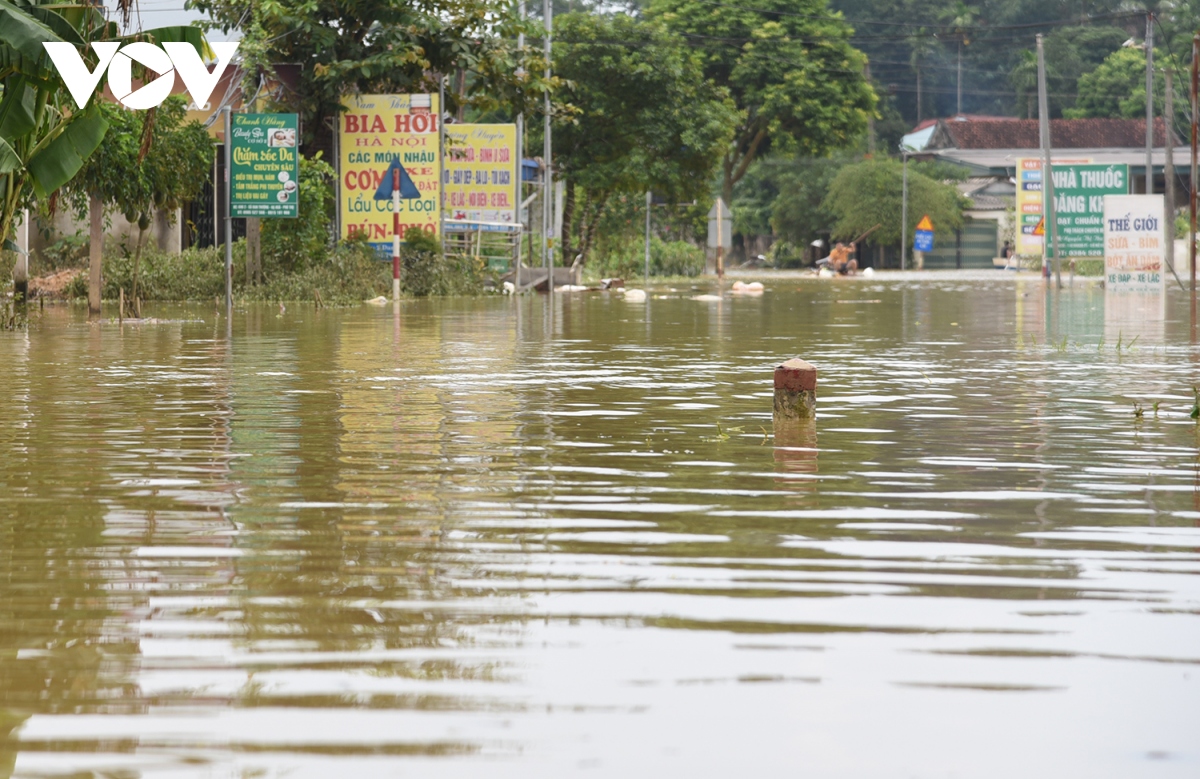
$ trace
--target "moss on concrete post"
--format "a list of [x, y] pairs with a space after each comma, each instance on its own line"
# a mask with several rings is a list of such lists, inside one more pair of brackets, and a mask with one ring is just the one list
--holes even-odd
[[815, 367], [803, 360], [796, 358], [787, 361], [776, 367], [774, 374], [774, 418], [776, 422], [783, 422], [814, 419], [816, 409], [816, 394], [817, 372]]

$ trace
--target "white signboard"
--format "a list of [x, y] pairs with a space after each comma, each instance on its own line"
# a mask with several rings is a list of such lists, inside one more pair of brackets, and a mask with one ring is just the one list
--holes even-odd
[[1136, 291], [1162, 294], [1164, 290], [1165, 243], [1164, 230], [1164, 199], [1162, 195], [1105, 195], [1104, 200], [1105, 282], [1107, 291]]

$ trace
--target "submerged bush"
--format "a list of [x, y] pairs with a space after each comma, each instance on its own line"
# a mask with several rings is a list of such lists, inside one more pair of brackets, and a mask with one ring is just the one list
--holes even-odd
[[[233, 281], [235, 297], [246, 300], [277, 301], [313, 300], [319, 297], [327, 305], [354, 304], [390, 291], [390, 265], [380, 262], [369, 246], [355, 242], [347, 242], [326, 253], [326, 261], [291, 273], [277, 271], [269, 275], [262, 285], [245, 284], [245, 243], [239, 240], [233, 248]], [[141, 300], [146, 301], [210, 300], [223, 297], [225, 289], [223, 248], [189, 249], [177, 254], [165, 253], [148, 246], [142, 257], [139, 283]], [[103, 298], [116, 300], [123, 289], [127, 297], [132, 292], [133, 260], [129, 255], [118, 254], [105, 257], [103, 268]], [[65, 296], [82, 298], [87, 296], [87, 274], [82, 272], [65, 291]]]
[[317, 154], [311, 159], [300, 156], [298, 187], [300, 219], [262, 219], [261, 252], [264, 275], [268, 279], [281, 273], [294, 273], [318, 268], [326, 264], [332, 241], [332, 227], [336, 205], [334, 182], [335, 170]]
[[441, 251], [440, 240], [416, 228], [411, 228], [405, 233], [401, 251], [403, 288], [407, 293], [415, 296], [477, 294], [482, 291], [483, 271], [482, 262], [477, 262], [473, 257], [444, 256]]
[[[685, 241], [664, 241], [656, 236], [651, 236], [650, 273], [656, 276], [675, 276], [694, 277], [702, 274], [705, 267], [705, 253], [703, 249]], [[633, 277], [642, 276], [645, 271], [644, 242], [623, 245], [619, 250], [612, 250], [595, 264], [595, 269], [601, 276]]]

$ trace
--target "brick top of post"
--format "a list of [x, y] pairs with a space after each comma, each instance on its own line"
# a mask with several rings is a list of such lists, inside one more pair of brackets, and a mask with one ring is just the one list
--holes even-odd
[[776, 367], [774, 374], [774, 386], [777, 391], [781, 389], [794, 392], [805, 391], [815, 391], [817, 380], [817, 369], [805, 361], [798, 358], [793, 358]]

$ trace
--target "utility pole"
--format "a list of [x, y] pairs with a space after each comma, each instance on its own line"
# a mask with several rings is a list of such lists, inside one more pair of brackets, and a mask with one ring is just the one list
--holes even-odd
[[[873, 158], [876, 150], [876, 131], [874, 117], [873, 113], [868, 114], [868, 156]], [[864, 80], [869, 84], [871, 80], [869, 60], [864, 63]]]
[[957, 104], [956, 115], [962, 115], [962, 50], [963, 46], [962, 35], [960, 34], [958, 45], [957, 74]]
[[1165, 128], [1164, 150], [1165, 156], [1164, 174], [1165, 184], [1165, 215], [1164, 223], [1166, 243], [1166, 251], [1165, 256], [1168, 267], [1174, 272], [1175, 259], [1174, 252], [1175, 230], [1175, 172], [1173, 154], [1175, 143], [1173, 124], [1174, 115], [1172, 66], [1164, 67], [1165, 91], [1164, 120]]
[[1036, 37], [1037, 52], [1040, 142], [1042, 154], [1042, 166], [1041, 171], [1043, 210], [1043, 277], [1049, 278], [1049, 254], [1053, 249], [1055, 273], [1057, 287], [1061, 289], [1061, 263], [1058, 254], [1056, 220], [1054, 209], [1054, 190], [1051, 157], [1051, 139], [1046, 78], [1043, 36], [1039, 33]]
[[1153, 100], [1153, 14], [1148, 12], [1146, 19], [1145, 54], [1146, 58], [1146, 155], [1145, 164], [1146, 168], [1145, 181], [1145, 194], [1153, 194], [1154, 189], [1152, 152], [1153, 146], [1153, 121], [1154, 117]]
[[[542, 245], [543, 259], [547, 274], [547, 293], [552, 296], [554, 291], [553, 264], [553, 252], [548, 244], [552, 234], [553, 212], [552, 207], [553, 177], [551, 160], [552, 156], [551, 121], [551, 98], [548, 88], [544, 95], [544, 142], [543, 147], [544, 169], [543, 192], [543, 226]], [[552, 0], [543, 0], [544, 24], [544, 55], [546, 63], [544, 75], [547, 82], [551, 76], [552, 42]]]
[[903, 146], [901, 151], [902, 157], [902, 233], [900, 267], [902, 271], [906, 269], [907, 259], [908, 184], [908, 152]]

